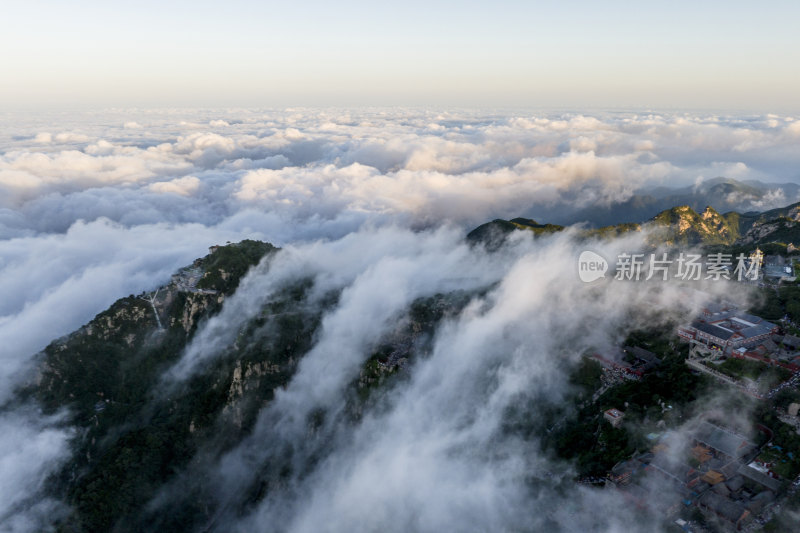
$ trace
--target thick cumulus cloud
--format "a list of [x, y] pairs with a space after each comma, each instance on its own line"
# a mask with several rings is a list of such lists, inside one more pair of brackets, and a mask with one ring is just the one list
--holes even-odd
[[[292, 224], [314, 215], [334, 219], [358, 213], [380, 222], [407, 220], [419, 225], [437, 224], [443, 219], [464, 225], [477, 224], [487, 218], [542, 211], [548, 206], [577, 208], [623, 201], [644, 186], [686, 184], [721, 176], [778, 183], [798, 179], [797, 119], [779, 116], [728, 117], [651, 114], [559, 115], [444, 113], [405, 110], [341, 112], [305, 110], [264, 111], [233, 110], [216, 112], [138, 111], [79, 116], [5, 117], [10, 133], [0, 139], [0, 237], [11, 237], [33, 232], [65, 232], [74, 221], [107, 217], [127, 226], [167, 221], [215, 224], [247, 207], [277, 213]], [[57, 210], [60, 216], [43, 216]]]
[[[68, 430], [26, 408], [11, 405], [12, 392], [30, 369], [33, 355], [53, 339], [76, 329], [119, 297], [157, 287], [177, 268], [204, 254], [209, 245], [255, 237], [288, 248], [271, 268], [277, 277], [248, 279], [255, 293], [268, 294], [273, 285], [300, 272], [318, 278], [320, 285], [346, 289], [338, 311], [325, 318], [323, 335], [295, 382], [311, 384], [335, 345], [347, 346], [355, 359], [343, 361], [337, 379], [346, 380], [357, 366], [368, 333], [352, 326], [358, 318], [377, 336], [411, 298], [447, 287], [471, 287], [492, 281], [505, 283], [527, 252], [504, 251], [506, 263], [473, 256], [458, 238], [466, 229], [493, 217], [538, 216], [623, 201], [642, 188], [664, 185], [689, 185], [721, 175], [772, 182], [768, 195], [733, 197], [740, 204], [764, 208], [795, 200], [796, 193], [778, 185], [798, 178], [800, 120], [783, 116], [722, 117], [661, 114], [490, 113], [411, 110], [115, 110], [83, 114], [3, 114], [0, 141], [0, 401], [7, 406], [0, 417], [8, 441], [0, 442], [0, 464], [19, 466], [18, 474], [2, 476], [0, 494], [19, 492], [0, 513], [19, 530], [40, 529], [39, 517], [49, 512], [49, 504], [34, 505], [39, 481], [64, 455]], [[424, 428], [411, 423], [405, 435], [398, 422], [426, 407], [410, 400], [394, 409], [384, 418], [369, 420], [320, 467], [315, 483], [294, 487], [312, 502], [304, 512], [288, 505], [284, 522], [301, 531], [327, 511], [349, 516], [336, 494], [355, 496], [367, 491], [359, 473], [367, 473], [369, 461], [387, 461], [400, 474], [410, 460], [432, 465], [429, 472], [407, 472], [422, 479], [435, 473], [439, 461], [443, 483], [464, 498], [455, 501], [464, 509], [478, 505], [458, 489], [464, 485], [459, 468], [473, 464], [457, 452], [459, 443], [475, 443], [476, 454], [487, 453], [492, 427], [441, 425], [440, 443], [425, 441], [415, 450], [413, 441]], [[478, 368], [506, 369], [495, 378], [497, 390], [546, 386], [550, 369], [547, 355], [559, 352], [557, 342], [526, 353], [524, 326], [500, 311], [518, 300], [501, 303], [500, 291], [444, 330], [431, 362], [420, 365], [420, 376], [436, 376], [436, 362], [447, 361], [466, 384], [475, 378], [445, 346], [472, 330], [483, 331], [510, 355], [506, 360], [479, 339], [459, 351]], [[226, 340], [212, 319], [174, 371], [179, 377], [213, 355]], [[479, 494], [516, 504], [512, 463], [498, 463], [497, 471], [480, 470]], [[456, 508], [422, 506], [434, 496], [403, 491], [398, 487], [399, 500], [420, 511], [420, 527], [435, 527]], [[476, 406], [486, 421], [509, 400], [481, 388], [471, 390], [487, 404]], [[545, 314], [529, 330], [543, 336], [547, 326], [567, 327], [542, 310], [519, 303], [519, 313]], [[377, 438], [373, 449], [369, 435], [399, 431], [396, 463], [392, 463]], [[475, 402], [457, 395], [437, 398], [460, 413]], [[237, 295], [227, 303], [219, 321], [232, 314], [237, 306], [257, 305]], [[36, 453], [20, 454], [19, 439], [40, 444]], [[276, 405], [290, 404], [307, 389], [280, 395]], [[283, 504], [270, 500], [257, 512], [270, 514]], [[554, 294], [551, 304], [562, 315], [569, 306]], [[379, 506], [389, 494], [376, 491], [371, 502]], [[489, 514], [486, 523], [512, 527]], [[425, 238], [406, 231], [426, 229]], [[445, 415], [434, 410], [429, 423]], [[451, 273], [468, 270], [465, 280]], [[574, 316], [577, 325], [590, 316]], [[371, 300], [383, 292], [384, 302]], [[34, 481], [20, 485], [20, 476]]]
[[[237, 110], [215, 111], [111, 111], [81, 115], [6, 115], [0, 141], [0, 279], [4, 297], [0, 307], [0, 327], [19, 329], [20, 320], [44, 308], [83, 276], [96, 272], [98, 286], [108, 279], [118, 280], [107, 287], [116, 295], [153, 286], [153, 273], [177, 266], [177, 259], [165, 267], [158, 244], [174, 249], [173, 242], [192, 242], [195, 255], [214, 243], [259, 235], [279, 245], [301, 239], [338, 238], [366, 224], [426, 227], [450, 224], [466, 229], [495, 217], [553, 214], [624, 200], [644, 186], [690, 184], [720, 175], [777, 182], [796, 179], [798, 119], [773, 115], [732, 117], [653, 114], [499, 114], [405, 110], [346, 111], [290, 109], [279, 111]], [[106, 238], [92, 239], [90, 228], [104, 234], [113, 225], [120, 248], [161, 232], [167, 237], [137, 250], [136, 270], [146, 275], [102, 274], [118, 248], [104, 249]], [[795, 200], [796, 193], [776, 186], [757, 198], [740, 191], [730, 193], [728, 201], [759, 210]], [[54, 324], [50, 337], [72, 330], [108, 302], [109, 296], [78, 305], [73, 321], [59, 316], [37, 318]], [[5, 351], [14, 357], [49, 340], [44, 337]], [[61, 244], [71, 242], [88, 249], [77, 263]], [[192, 260], [187, 252], [179, 260]]]

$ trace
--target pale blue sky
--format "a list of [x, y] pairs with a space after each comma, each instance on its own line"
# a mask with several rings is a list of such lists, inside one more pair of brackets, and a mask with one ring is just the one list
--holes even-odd
[[18, 108], [46, 106], [194, 106], [375, 105], [715, 108], [772, 111], [800, 111], [800, 1], [741, 1], [671, 2], [625, 1], [408, 1], [380, 4], [374, 1], [304, 2], [272, 1], [68, 1], [4, 0], [0, 20], [0, 108]]

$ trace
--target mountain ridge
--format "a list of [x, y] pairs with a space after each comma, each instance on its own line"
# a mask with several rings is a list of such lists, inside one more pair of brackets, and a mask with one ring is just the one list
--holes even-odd
[[[708, 204], [721, 213], [732, 211], [743, 213], [763, 212], [772, 208], [768, 206], [783, 203], [789, 204], [793, 198], [800, 199], [800, 185], [793, 183], [767, 183], [754, 180], [740, 181], [732, 178], [718, 177], [692, 185], [683, 187], [667, 187], [641, 188], [634, 190], [631, 196], [624, 200], [613, 202], [607, 205], [594, 205], [576, 209], [544, 210], [547, 219], [552, 222], [564, 225], [579, 223], [586, 223], [598, 227], [608, 226], [627, 222], [635, 223], [650, 219], [658, 214], [675, 206], [688, 205], [696, 211], [702, 211]], [[540, 210], [543, 206], [539, 206], [535, 209]], [[524, 216], [532, 216], [532, 212]]]
[[[208, 255], [177, 271], [170, 282], [151, 292], [121, 298], [72, 334], [52, 342], [40, 355], [40, 375], [30, 391], [48, 413], [69, 409], [68, 423], [81, 429], [72, 444], [72, 459], [52, 482], [54, 491], [70, 505], [72, 512], [60, 526], [60, 531], [135, 530], [179, 531], [204, 528], [213, 519], [215, 501], [211, 489], [191, 479], [197, 456], [220, 456], [253, 428], [259, 410], [290, 380], [300, 360], [314, 342], [323, 314], [337, 302], [340, 294], [329, 294], [310, 307], [304, 303], [314, 281], [305, 279], [284, 288], [236, 332], [235, 339], [222, 356], [167, 397], [154, 394], [162, 372], [175, 363], [198, 331], [198, 324], [216, 315], [250, 269], [279, 250], [267, 242], [246, 241], [212, 247]], [[776, 235], [800, 233], [800, 203], [760, 213], [719, 212], [709, 205], [699, 213], [688, 205], [675, 206], [646, 221], [582, 230], [585, 236], [611, 237], [653, 226], [663, 229], [663, 242], [678, 244], [732, 245], [747, 238], [762, 241]], [[382, 338], [348, 390], [348, 418], [358, 420], [369, 403], [380, 401], [374, 392], [391, 380], [406, 379], [401, 369], [428, 348], [437, 324], [466, 307], [472, 295], [447, 292], [415, 301], [393, 336]], [[568, 227], [519, 216], [509, 220], [496, 219], [473, 230], [467, 237], [470, 241], [502, 240], [513, 231], [529, 231], [538, 236], [564, 231]], [[282, 483], [283, 467], [266, 465], [259, 481], [240, 503], [246, 506], [262, 497], [267, 488]], [[170, 513], [157, 513], [146, 508], [157, 488], [174, 483], [183, 490], [171, 491]], [[260, 268], [270, 268], [267, 260]]]
[[[64, 424], [80, 428], [71, 445], [71, 461], [50, 482], [49, 491], [66, 502], [72, 511], [59, 525], [58, 531], [168, 531], [205, 530], [215, 521], [215, 488], [191, 477], [198, 457], [219, 456], [253, 431], [258, 413], [291, 379], [302, 357], [312, 348], [323, 314], [338, 302], [339, 293], [316, 295], [312, 306], [307, 302], [315, 281], [305, 278], [278, 289], [253, 318], [248, 318], [235, 333], [233, 342], [221, 349], [224, 353], [164, 395], [161, 376], [175, 365], [192, 341], [200, 323], [215, 316], [249, 269], [265, 260], [263, 267], [269, 269], [269, 257], [279, 249], [257, 240], [211, 247], [209, 254], [178, 270], [170, 282], [151, 292], [123, 297], [73, 333], [51, 342], [39, 355], [39, 375], [24, 393], [37, 399], [46, 413], [68, 411]], [[392, 335], [382, 338], [348, 390], [347, 418], [358, 421], [367, 406], [378, 402], [377, 387], [389, 387], [389, 380], [404, 379], [399, 371], [430, 347], [436, 325], [465, 307], [475, 294], [456, 291], [414, 300]], [[159, 486], [181, 486], [170, 497], [168, 514], [147, 508]], [[280, 483], [285, 473], [279, 466], [259, 473], [264, 483]], [[258, 484], [241, 497], [249, 504], [263, 496], [264, 487]], [[308, 423], [313, 428], [320, 413], [313, 413]]]
[[[760, 212], [741, 213], [734, 211], [720, 213], [709, 204], [700, 213], [688, 204], [674, 206], [658, 213], [650, 219], [638, 222], [615, 224], [598, 228], [581, 228], [580, 233], [586, 237], [612, 237], [632, 231], [641, 231], [647, 227], [655, 230], [653, 239], [658, 243], [672, 245], [719, 245], [728, 246], [750, 244], [780, 244], [786, 246], [800, 241], [800, 202]], [[510, 220], [494, 219], [475, 228], [468, 233], [467, 238], [472, 242], [485, 242], [490, 248], [496, 247], [505, 236], [515, 230], [531, 230], [536, 236], [565, 230], [567, 226], [537, 222], [532, 219], [519, 217]]]

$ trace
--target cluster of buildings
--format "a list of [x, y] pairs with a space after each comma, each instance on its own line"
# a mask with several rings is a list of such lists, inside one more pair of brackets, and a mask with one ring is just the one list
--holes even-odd
[[[614, 466], [607, 476], [632, 503], [674, 518], [684, 509], [698, 508], [708, 517], [713, 515], [733, 529], [740, 530], [770, 507], [788, 484], [776, 471], [774, 445], [758, 446], [754, 437], [709, 421], [703, 421], [681, 435], [662, 436], [654, 433], [646, 437], [655, 444], [645, 453], [640, 453]], [[779, 326], [761, 317], [745, 312], [728, 302], [715, 302], [705, 306], [694, 320], [678, 327], [677, 335], [692, 346], [687, 364], [692, 368], [717, 375], [720, 379], [743, 388], [752, 387], [751, 394], [763, 398], [787, 386], [795, 387], [800, 381], [800, 338], [790, 335], [781, 335]], [[595, 354], [594, 358], [610, 372], [628, 379], [636, 379], [661, 363], [655, 355], [639, 347], [626, 347], [622, 353]], [[793, 266], [778, 256], [764, 258], [759, 249], [748, 260], [763, 266], [757, 281], [795, 280]], [[719, 365], [728, 359], [745, 359], [763, 364], [765, 371], [752, 381], [746, 378], [756, 365]], [[614, 427], [620, 427], [626, 415], [617, 409], [609, 409], [603, 413], [604, 419]], [[794, 403], [787, 410], [785, 417], [800, 420], [800, 404]], [[773, 435], [769, 429], [759, 425], [758, 431], [764, 433], [757, 442], [771, 442]], [[687, 521], [675, 520], [678, 527], [688, 527]], [[779, 366], [790, 373], [770, 369]]]
[[[765, 257], [762, 269], [764, 278], [780, 281], [792, 282], [796, 280], [793, 264], [791, 260], [779, 255], [770, 255]], [[794, 251], [794, 246], [790, 251]], [[758, 253], [761, 251], [757, 249]]]
[[[790, 335], [780, 335], [778, 326], [760, 317], [740, 311], [732, 304], [724, 302], [707, 304], [698, 317], [690, 323], [678, 327], [677, 336], [693, 345], [686, 363], [691, 368], [711, 375], [720, 380], [739, 387], [749, 394], [759, 398], [770, 397], [782, 389], [796, 381], [800, 371], [800, 339]], [[733, 376], [724, 374], [716, 367], [728, 358], [748, 360], [758, 362], [766, 367], [780, 367], [786, 371], [785, 375], [791, 377], [779, 383], [759, 383], [755, 381], [741, 380]]]
[[[745, 281], [762, 283], [763, 282], [790, 282], [796, 280], [795, 270], [792, 260], [779, 255], [767, 255], [766, 257], [758, 247], [744, 261], [744, 266], [747, 272], [753, 274], [744, 278]], [[790, 243], [787, 248], [788, 253], [796, 252], [797, 248]]]
[[661, 360], [654, 353], [640, 347], [626, 346], [621, 350], [617, 349], [615, 351], [603, 354], [599, 353], [594, 353], [591, 357], [602, 365], [605, 369], [610, 371], [622, 378], [633, 379], [639, 379], [647, 372], [655, 368], [661, 364]]
[[[773, 445], [757, 446], [755, 437], [710, 421], [702, 421], [680, 436], [670, 432], [664, 436], [655, 433], [646, 436], [654, 445], [645, 453], [638, 453], [614, 466], [607, 476], [632, 504], [675, 518], [686, 508], [700, 509], [707, 518], [713, 515], [733, 529], [740, 530], [770, 508], [789, 483], [777, 473], [787, 471], [783, 463], [794, 461], [793, 455], [776, 455]], [[779, 326], [761, 317], [739, 310], [735, 304], [722, 301], [707, 304], [696, 318], [678, 328], [677, 335], [692, 346], [687, 364], [742, 388], [761, 399], [785, 387], [800, 385], [800, 337], [781, 335]], [[592, 356], [605, 367], [606, 372], [619, 378], [637, 379], [661, 363], [656, 355], [640, 347], [626, 347], [622, 350]], [[794, 268], [778, 256], [764, 258], [759, 249], [749, 260], [763, 266], [758, 281], [794, 280]], [[603, 413], [603, 418], [615, 428], [624, 423], [625, 413], [612, 407]], [[800, 404], [794, 403], [787, 410], [784, 416], [800, 422]], [[726, 359], [743, 359], [758, 362], [763, 366], [726, 364], [719, 367]], [[757, 442], [770, 442], [774, 436], [769, 429], [759, 425], [758, 431], [763, 433]], [[679, 527], [688, 526], [687, 521], [675, 520]]]
[[740, 348], [754, 348], [767, 342], [772, 343], [771, 336], [779, 332], [778, 326], [757, 316], [745, 313], [728, 304], [722, 303], [714, 303], [706, 306], [703, 310], [701, 316], [689, 324], [678, 327], [677, 333], [683, 339], [696, 344], [701, 344], [708, 348], [719, 351], [724, 354], [728, 354]]
[[704, 420], [688, 436], [688, 454], [683, 441], [680, 446], [671, 446], [662, 441], [654, 446], [651, 451], [616, 464], [608, 476], [635, 505], [651, 508], [655, 507], [670, 516], [677, 514], [681, 508], [695, 506], [714, 515], [738, 529], [773, 503], [783, 483], [755, 460], [760, 449], [746, 436]]

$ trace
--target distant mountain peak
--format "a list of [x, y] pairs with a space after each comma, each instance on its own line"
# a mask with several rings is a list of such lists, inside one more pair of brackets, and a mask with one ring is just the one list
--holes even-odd
[[539, 212], [531, 211], [530, 214], [538, 214], [537, 219], [542, 220], [542, 213], [547, 213], [549, 221], [567, 225], [579, 222], [586, 222], [595, 227], [607, 226], [627, 222], [636, 223], [650, 219], [663, 212], [679, 206], [688, 206], [701, 214], [706, 206], [711, 206], [718, 214], [734, 211], [741, 213], [761, 212], [800, 197], [800, 185], [793, 183], [764, 183], [750, 180], [744, 181], [722, 177], [716, 177], [689, 186], [644, 188], [636, 190], [633, 195], [625, 200], [606, 205], [593, 205], [570, 212], [569, 209], [551, 213], [546, 210]]

